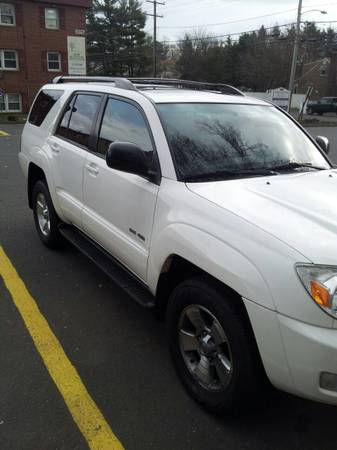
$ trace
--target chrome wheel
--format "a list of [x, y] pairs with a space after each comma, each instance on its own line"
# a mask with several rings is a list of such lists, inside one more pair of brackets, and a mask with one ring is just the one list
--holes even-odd
[[225, 389], [231, 378], [233, 370], [232, 354], [229, 343], [223, 328], [214, 315], [204, 307], [197, 305], [188, 305], [181, 313], [178, 328], [180, 350], [187, 368], [197, 381], [204, 387], [212, 391], [220, 391]]
[[36, 213], [39, 226], [40, 230], [44, 236], [48, 236], [50, 233], [50, 217], [49, 210], [46, 198], [44, 194], [43, 193], [39, 193], [36, 198]]

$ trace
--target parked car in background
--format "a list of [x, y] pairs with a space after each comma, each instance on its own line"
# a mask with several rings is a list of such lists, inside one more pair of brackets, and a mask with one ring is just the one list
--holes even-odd
[[322, 115], [325, 113], [337, 113], [337, 97], [322, 97], [319, 101], [315, 102], [309, 102], [307, 108], [307, 114], [312, 115], [310, 114], [315, 114]]

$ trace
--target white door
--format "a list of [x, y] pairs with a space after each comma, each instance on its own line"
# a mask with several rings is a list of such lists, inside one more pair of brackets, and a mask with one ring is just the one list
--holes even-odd
[[159, 187], [148, 180], [136, 175], [126, 173], [109, 168], [105, 161], [105, 155], [110, 143], [115, 141], [126, 142], [132, 142], [148, 153], [149, 158], [154, 157], [154, 147], [146, 123], [142, 114], [136, 106], [125, 101], [108, 98], [97, 142], [97, 154], [87, 154], [84, 172], [84, 195], [83, 228], [89, 235], [144, 281], [146, 281], [147, 262], [152, 230], [153, 220]]
[[52, 157], [52, 162], [54, 182], [59, 205], [65, 217], [72, 223], [79, 227], [83, 226], [82, 225], [81, 215], [83, 207], [83, 173], [84, 165], [88, 150], [91, 132], [100, 104], [102, 96], [96, 95], [79, 94], [74, 96], [65, 111], [54, 136], [49, 136], [48, 143]]

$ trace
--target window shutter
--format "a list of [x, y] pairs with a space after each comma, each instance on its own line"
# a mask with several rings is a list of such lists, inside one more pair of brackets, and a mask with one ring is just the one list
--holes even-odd
[[45, 28], [45, 8], [41, 6], [39, 8], [40, 22], [40, 26], [41, 28]]
[[59, 15], [60, 29], [65, 29], [65, 8], [59, 8], [58, 11], [59, 11]]
[[15, 16], [16, 26], [21, 28], [23, 20], [22, 15], [22, 5], [18, 3], [17, 3], [13, 6], [15, 6]]

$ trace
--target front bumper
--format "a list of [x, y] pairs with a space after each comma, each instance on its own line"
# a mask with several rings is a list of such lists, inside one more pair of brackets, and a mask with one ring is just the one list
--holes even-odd
[[301, 322], [282, 315], [244, 299], [245, 304], [252, 326], [266, 374], [273, 385], [280, 389], [299, 396], [326, 403], [337, 405], [337, 390], [322, 388], [321, 383], [321, 373], [328, 373], [330, 378], [335, 374], [337, 384], [337, 329], [320, 327]]
[[327, 389], [321, 386], [321, 377], [322, 373], [335, 374], [337, 379], [337, 330], [333, 329], [323, 328], [300, 322], [278, 314], [278, 319], [280, 327], [280, 331], [283, 339], [285, 351], [294, 388], [295, 389], [289, 389], [298, 395], [326, 403], [337, 404], [337, 390]]

